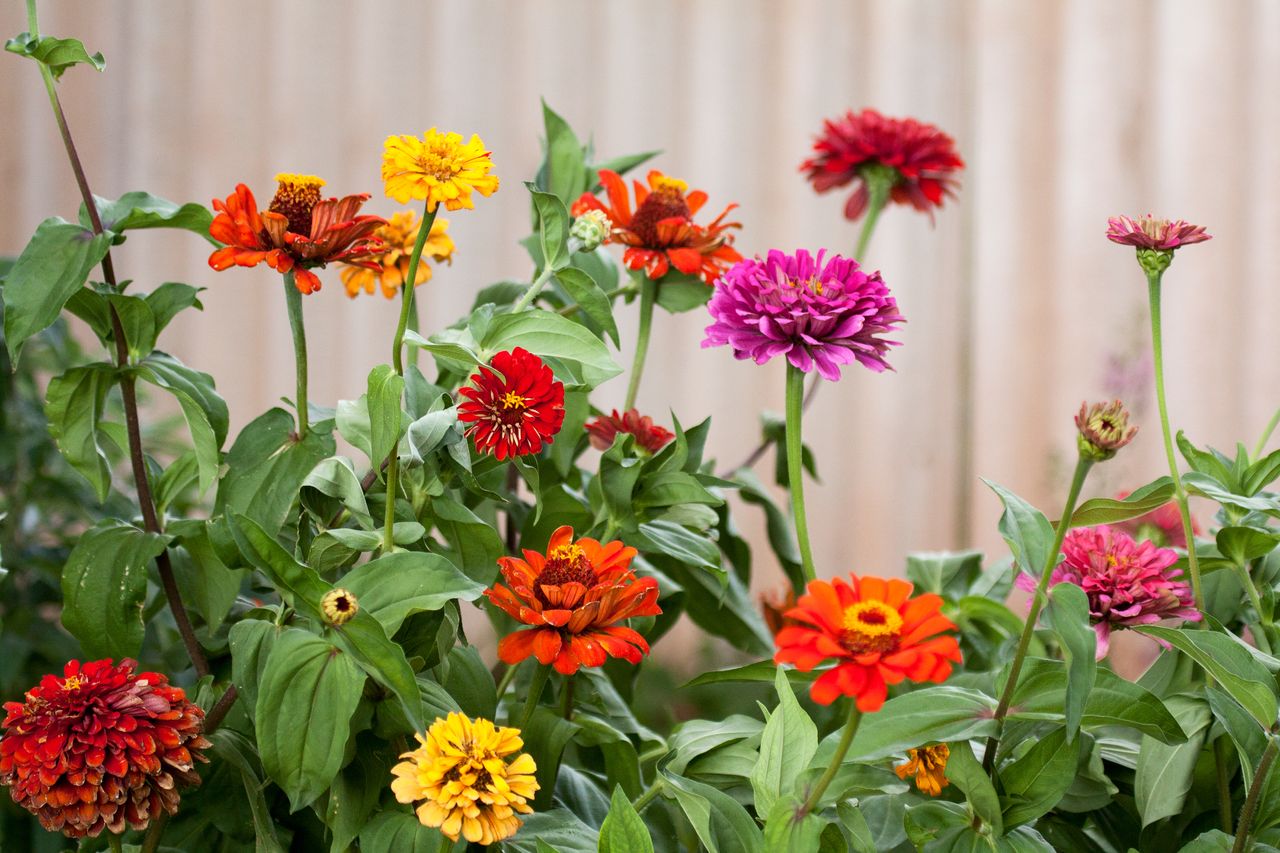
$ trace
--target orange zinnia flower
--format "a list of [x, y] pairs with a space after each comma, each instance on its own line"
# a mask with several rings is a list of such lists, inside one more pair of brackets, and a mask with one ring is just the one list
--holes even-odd
[[645, 639], [632, 628], [617, 624], [626, 618], [660, 614], [657, 580], [637, 577], [629, 565], [638, 551], [616, 540], [606, 544], [587, 538], [574, 541], [572, 527], [562, 525], [552, 535], [545, 555], [525, 549], [523, 560], [507, 556], [498, 560], [507, 587], [497, 584], [484, 592], [491, 602], [530, 627], [507, 635], [498, 646], [499, 659], [513, 666], [533, 654], [541, 664], [552, 664], [561, 674], [572, 675], [582, 666], [602, 666], [610, 655], [637, 664], [650, 649]]
[[942, 789], [950, 784], [945, 775], [945, 769], [950, 754], [948, 744], [943, 744], [907, 749], [907, 761], [894, 767], [895, 772], [904, 782], [909, 776], [913, 776], [917, 788], [932, 797], [940, 796]]
[[212, 203], [217, 213], [209, 229], [211, 236], [226, 245], [211, 254], [208, 265], [219, 271], [235, 266], [251, 267], [264, 262], [282, 274], [293, 272], [297, 289], [306, 295], [321, 289], [320, 279], [309, 270], [338, 260], [378, 270], [379, 266], [366, 259], [381, 248], [381, 241], [371, 236], [386, 221], [379, 216], [356, 215], [369, 194], [322, 199], [319, 191], [325, 181], [313, 176], [283, 173], [277, 175], [278, 188], [267, 211], [259, 212], [254, 195], [245, 184], [238, 184], [234, 193], [223, 201], [215, 199]]
[[590, 210], [603, 211], [614, 224], [610, 239], [627, 245], [622, 259], [629, 270], [643, 270], [650, 279], [660, 279], [673, 267], [687, 275], [697, 275], [708, 284], [714, 283], [726, 269], [743, 257], [732, 247], [733, 236], [726, 230], [741, 227], [740, 223], [722, 221], [737, 204], [730, 204], [710, 225], [700, 226], [691, 219], [707, 201], [708, 195], [700, 190], [686, 194], [687, 182], [665, 176], [657, 170], [649, 171], [648, 188], [634, 180], [636, 208], [633, 214], [625, 182], [616, 172], [601, 169], [599, 176], [608, 197], [608, 206], [592, 193], [584, 193], [571, 208], [575, 218]]
[[956, 638], [937, 635], [956, 626], [939, 612], [943, 599], [931, 593], [912, 598], [913, 584], [902, 580], [850, 576], [851, 584], [837, 578], [832, 582], [812, 580], [796, 605], [784, 615], [800, 624], [783, 627], [775, 638], [778, 648], [773, 660], [778, 663], [793, 663], [805, 673], [830, 660], [836, 663], [811, 685], [811, 698], [826, 706], [842, 695], [856, 697], [858, 710], [871, 713], [880, 709], [887, 695], [887, 685], [905, 681], [941, 683], [951, 674], [952, 664], [962, 660]]

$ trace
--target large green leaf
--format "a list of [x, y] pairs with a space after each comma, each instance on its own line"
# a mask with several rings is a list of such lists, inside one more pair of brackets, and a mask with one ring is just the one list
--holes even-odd
[[1004, 807], [1004, 824], [1009, 827], [1032, 822], [1055, 807], [1074, 782], [1083, 739], [1070, 737], [1065, 728], [1055, 728], [1038, 740], [1024, 755], [1000, 768], [999, 776], [1003, 790], [1007, 796]]
[[480, 342], [487, 360], [500, 351], [522, 347], [548, 361], [566, 383], [594, 388], [622, 372], [602, 342], [583, 326], [557, 314], [539, 309], [493, 317]]
[[147, 588], [147, 565], [163, 551], [170, 537], [151, 533], [119, 520], [108, 518], [81, 535], [62, 572], [63, 609], [61, 618], [64, 626], [79, 640], [88, 658], [136, 657], [140, 651], [144, 632], [142, 610]]
[[111, 442], [101, 427], [107, 394], [116, 381], [116, 373], [110, 365], [97, 363], [72, 368], [49, 382], [45, 410], [51, 436], [70, 465], [88, 480], [100, 501], [105, 501], [111, 486], [110, 463], [104, 446]]
[[1052, 557], [1050, 552], [1054, 536], [1054, 530], [1047, 518], [1038, 510], [1013, 493], [990, 481], [983, 480], [997, 495], [1005, 507], [999, 523], [999, 529], [1019, 566], [1028, 574], [1038, 578]]
[[383, 364], [373, 368], [368, 377], [367, 403], [369, 416], [371, 461], [376, 466], [380, 460], [387, 459], [398, 443], [403, 427], [403, 416], [401, 404], [405, 382], [390, 365]]
[[[188, 230], [202, 237], [215, 245], [220, 245], [208, 233], [213, 220], [213, 213], [201, 204], [195, 203], [178, 204], [142, 191], [131, 191], [114, 200], [94, 197], [104, 229], [117, 234], [130, 230], [157, 228], [174, 228]], [[89, 227], [89, 218], [82, 204], [79, 217], [82, 226]]]
[[466, 506], [449, 498], [440, 497], [432, 500], [431, 509], [435, 516], [435, 524], [451, 548], [455, 557], [454, 562], [472, 580], [487, 585], [493, 580], [498, 571], [496, 559], [504, 553], [505, 547], [500, 535]]
[[575, 133], [566, 121], [548, 106], [544, 99], [542, 105], [545, 135], [545, 175], [539, 175], [539, 185], [556, 196], [566, 205], [570, 205], [587, 189], [587, 179], [583, 148]]
[[212, 750], [215, 756], [235, 769], [240, 775], [249, 807], [255, 833], [255, 853], [284, 853], [275, 832], [275, 823], [263, 792], [264, 785], [254, 761], [255, 751], [253, 745], [245, 736], [227, 727], [223, 727], [207, 735], [212, 743]]
[[756, 814], [768, 814], [776, 801], [793, 791], [796, 780], [816, 751], [818, 744], [817, 727], [801, 707], [782, 668], [777, 668], [775, 686], [780, 702], [769, 716], [762, 735], [758, 761], [750, 777], [755, 796]]
[[251, 714], [255, 708], [259, 684], [272, 648], [284, 628], [266, 620], [248, 618], [235, 623], [229, 631], [229, 646], [232, 658], [232, 679]]
[[[318, 514], [317, 518], [327, 526], [334, 513], [344, 507], [366, 528], [372, 528], [374, 523], [360, 480], [350, 459], [343, 456], [333, 456], [317, 464], [303, 481], [300, 488], [301, 498], [305, 506]], [[329, 502], [323, 500], [318, 494], [334, 500]]]
[[123, 336], [130, 363], [135, 363], [154, 349], [158, 332], [155, 314], [146, 298], [124, 294], [111, 293], [104, 296], [106, 302], [115, 311]]
[[1169, 745], [1147, 736], [1142, 739], [1134, 780], [1134, 791], [1136, 803], [1144, 827], [1164, 818], [1180, 814], [1192, 783], [1193, 772], [1205, 740], [1205, 733], [1211, 718], [1209, 707], [1203, 700], [1176, 695], [1168, 700], [1168, 705], [1189, 739], [1184, 743]]
[[402, 551], [383, 555], [358, 567], [341, 579], [340, 585], [356, 596], [361, 609], [376, 618], [388, 636], [393, 636], [411, 613], [438, 610], [452, 601], [475, 601], [486, 587], [470, 579], [445, 558], [437, 554], [409, 551]]
[[[1105, 668], [1096, 669], [1094, 686], [1088, 694], [1080, 724], [1086, 728], [1124, 726], [1169, 744], [1183, 743], [1187, 736], [1160, 699], [1140, 685], [1122, 678]], [[1060, 661], [1037, 658], [1026, 658], [1012, 701], [1010, 717], [1034, 720], [1064, 720], [1063, 703], [1068, 678], [1065, 665]]]
[[555, 271], [563, 268], [568, 262], [569, 215], [565, 204], [554, 194], [541, 192], [531, 183], [525, 183], [531, 195], [538, 222], [539, 243], [545, 267]]
[[762, 853], [764, 846], [763, 834], [754, 820], [739, 802], [713, 787], [664, 770], [661, 774], [664, 792], [674, 798], [694, 828], [700, 840], [710, 853]]
[[1059, 583], [1049, 590], [1049, 601], [1044, 611], [1046, 621], [1058, 637], [1068, 672], [1064, 702], [1066, 740], [1069, 744], [1076, 736], [1097, 673], [1096, 658], [1097, 635], [1090, 626], [1089, 600], [1082, 588], [1072, 583]]
[[1206, 686], [1205, 695], [1214, 717], [1227, 733], [1236, 747], [1239, 757], [1243, 784], [1246, 789], [1251, 785], [1255, 767], [1266, 746], [1266, 733], [1240, 705], [1225, 692], [1214, 686]]
[[1112, 524], [1144, 515], [1166, 504], [1173, 498], [1174, 490], [1172, 480], [1166, 475], [1134, 491], [1121, 500], [1106, 498], [1095, 498], [1086, 501], [1077, 508], [1072, 516], [1071, 527], [1091, 526], [1101, 524]]
[[1267, 669], [1239, 641], [1213, 630], [1182, 630], [1147, 624], [1134, 629], [1168, 643], [1189, 656], [1214, 677], [1226, 692], [1230, 694], [1260, 725], [1269, 730], [1276, 723], [1277, 715], [1276, 682]]
[[645, 824], [620, 786], [616, 786], [612, 795], [609, 812], [600, 829], [598, 853], [652, 853], [654, 846], [649, 832]]
[[443, 836], [439, 829], [422, 825], [412, 813], [388, 810], [376, 814], [371, 821], [359, 831], [360, 853], [440, 853]]
[[204, 493], [217, 479], [221, 462], [221, 445], [225, 439], [229, 418], [226, 403], [215, 390], [212, 377], [208, 374], [188, 368], [166, 354], [157, 352], [148, 356], [138, 368], [139, 375], [149, 382], [168, 391], [179, 403], [191, 435], [198, 468], [199, 491]]
[[946, 779], [964, 793], [966, 799], [976, 815], [987, 824], [996, 836], [1003, 835], [1003, 819], [1000, 801], [992, 782], [976, 758], [967, 740], [950, 745], [950, 753], [945, 768]]
[[760, 736], [764, 726], [759, 720], [739, 714], [732, 714], [721, 720], [693, 720], [682, 724], [674, 731], [668, 741], [668, 753], [660, 765], [674, 773], [683, 774], [689, 764], [698, 757], [727, 744]]
[[598, 325], [613, 342], [616, 348], [619, 344], [619, 333], [613, 313], [611, 300], [589, 275], [583, 271], [574, 267], [566, 267], [556, 272], [556, 278], [584, 314]]
[[155, 318], [157, 335], [162, 332], [178, 313], [193, 306], [202, 311], [203, 307], [198, 298], [199, 293], [204, 289], [178, 282], [164, 282], [145, 296]]
[[354, 757], [332, 781], [323, 816], [332, 834], [329, 853], [347, 853], [351, 844], [374, 815], [380, 798], [390, 777], [390, 764], [396, 759], [381, 748], [382, 743], [366, 734], [354, 744]]
[[15, 365], [24, 342], [33, 335], [49, 327], [58, 317], [65, 303], [86, 281], [90, 272], [106, 255], [110, 245], [110, 235], [96, 235], [81, 226], [53, 217], [43, 221], [6, 276], [4, 286], [4, 337], [10, 360]]
[[907, 750], [929, 742], [966, 740], [994, 735], [999, 730], [993, 715], [997, 704], [995, 699], [978, 691], [944, 685], [923, 688], [889, 699], [878, 713], [864, 716], [851, 745], [849, 755], [863, 761], [871, 761], [901, 754]]
[[6, 51], [31, 58], [47, 66], [55, 79], [59, 79], [66, 70], [77, 64], [87, 64], [99, 72], [106, 66], [102, 53], [89, 54], [83, 44], [77, 39], [38, 36], [24, 32], [8, 40], [5, 45]]

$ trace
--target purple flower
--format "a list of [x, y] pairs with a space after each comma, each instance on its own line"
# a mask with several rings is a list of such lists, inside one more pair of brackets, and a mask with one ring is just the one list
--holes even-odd
[[765, 259], [744, 259], [733, 266], [716, 283], [708, 308], [716, 322], [707, 327], [703, 348], [729, 344], [737, 359], [753, 359], [760, 365], [783, 353], [791, 365], [807, 373], [815, 369], [826, 379], [834, 381], [840, 377], [840, 366], [857, 361], [877, 373], [889, 368], [886, 358], [888, 347], [899, 343], [882, 338], [894, 325], [905, 321], [878, 272], [869, 274], [860, 269], [856, 261], [821, 251], [814, 258], [805, 249], [789, 254], [773, 249]]

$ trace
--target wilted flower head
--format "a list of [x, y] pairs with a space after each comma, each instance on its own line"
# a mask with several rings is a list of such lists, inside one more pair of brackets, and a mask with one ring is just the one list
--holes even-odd
[[506, 761], [523, 747], [519, 729], [495, 726], [491, 721], [454, 712], [432, 724], [425, 735], [415, 734], [419, 748], [401, 755], [404, 760], [393, 767], [391, 788], [398, 802], [416, 805], [416, 814], [422, 825], [437, 828], [454, 842], [465, 836], [468, 842], [489, 845], [514, 835], [522, 825], [517, 813], [531, 813], [529, 802], [540, 787], [535, 777], [536, 763], [527, 753]]
[[1183, 220], [1158, 219], [1149, 214], [1135, 219], [1125, 216], [1109, 217], [1106, 236], [1113, 242], [1141, 249], [1172, 251], [1180, 247], [1210, 240], [1211, 236], [1206, 233], [1204, 227], [1191, 224]]
[[764, 363], [783, 354], [791, 365], [808, 373], [815, 369], [826, 379], [834, 381], [840, 378], [840, 366], [856, 361], [878, 373], [889, 367], [886, 358], [889, 347], [899, 343], [882, 337], [903, 320], [895, 300], [878, 273], [866, 274], [854, 260], [820, 251], [815, 258], [804, 249], [791, 254], [772, 249], [765, 259], [748, 259], [735, 264], [718, 283], [707, 308], [716, 322], [707, 327], [703, 347], [730, 345], [736, 358]]
[[491, 454], [500, 461], [511, 457], [538, 453], [559, 432], [565, 416], [563, 383], [554, 379], [553, 371], [537, 356], [517, 346], [514, 350], [497, 353], [487, 366], [482, 365], [470, 378], [470, 384], [459, 389], [457, 394], [465, 400], [458, 407], [459, 421], [469, 424], [464, 433], [473, 438], [478, 452]]
[[[353, 298], [361, 292], [372, 294], [377, 283], [386, 299], [398, 296], [409, 273], [410, 260], [421, 225], [414, 211], [402, 211], [393, 214], [389, 220], [375, 231], [373, 236], [381, 241], [381, 247], [366, 259], [366, 265], [344, 267], [340, 274], [348, 295]], [[449, 220], [436, 218], [426, 239], [415, 277], [415, 286], [429, 281], [432, 276], [432, 268], [428, 261], [451, 263], [456, 244], [447, 233]]]
[[412, 200], [426, 201], [428, 211], [435, 211], [442, 202], [449, 211], [474, 208], [472, 191], [488, 197], [498, 190], [499, 180], [497, 176], [489, 174], [493, 167], [491, 156], [478, 136], [474, 134], [465, 143], [461, 135], [453, 132], [441, 133], [431, 127], [421, 138], [410, 135], [389, 136], [385, 141], [381, 175], [384, 181], [386, 195], [403, 205]]
[[939, 796], [943, 788], [948, 787], [949, 781], [945, 775], [945, 768], [950, 755], [949, 746], [944, 743], [937, 745], [908, 749], [908, 761], [893, 768], [900, 779], [905, 780], [910, 776], [914, 776], [915, 785], [922, 792], [932, 797]]
[[857, 182], [857, 188], [846, 204], [845, 217], [856, 221], [865, 211], [870, 199], [869, 180], [885, 180], [891, 183], [890, 201], [909, 204], [919, 211], [932, 213], [932, 207], [941, 207], [944, 197], [953, 196], [958, 182], [955, 174], [965, 167], [952, 138], [934, 126], [910, 118], [902, 119], [885, 117], [871, 108], [857, 113], [849, 111], [844, 117], [825, 121], [823, 133], [813, 145], [814, 154], [801, 165], [817, 192], [823, 192]]
[[[1114, 527], [1140, 540], [1145, 539], [1151, 540], [1156, 546], [1183, 548], [1187, 547], [1186, 537], [1182, 522], [1181, 513], [1176, 501], [1172, 500], [1144, 515], [1116, 523]], [[1192, 536], [1198, 536], [1203, 532], [1197, 518], [1191, 516]], [[1123, 500], [1129, 496], [1130, 492], [1122, 491], [1116, 494], [1115, 500]]]
[[589, 209], [574, 219], [570, 229], [570, 235], [581, 242], [581, 251], [593, 251], [601, 244], [607, 241], [612, 229], [612, 223], [607, 213], [599, 209]]
[[608, 450], [613, 444], [619, 433], [629, 434], [635, 437], [636, 447], [650, 454], [658, 452], [675, 437], [674, 433], [661, 426], [654, 424], [652, 418], [640, 414], [637, 409], [632, 408], [622, 415], [615, 408], [609, 416], [602, 415], [586, 423], [584, 427], [589, 436], [591, 445], [600, 450]]
[[359, 611], [357, 598], [346, 589], [334, 588], [325, 594], [321, 601], [321, 610], [326, 620], [331, 624], [337, 626], [343, 625], [352, 619]]
[[381, 242], [372, 234], [386, 222], [381, 217], [356, 214], [370, 195], [361, 194], [325, 199], [319, 194], [324, 181], [316, 176], [282, 173], [275, 176], [279, 186], [267, 211], [260, 212], [253, 194], [245, 184], [238, 184], [233, 194], [224, 200], [214, 199], [212, 203], [217, 214], [209, 227], [210, 236], [226, 245], [210, 254], [208, 262], [213, 269], [223, 271], [233, 266], [252, 267], [263, 262], [282, 274], [294, 272], [296, 288], [306, 295], [322, 289], [319, 278], [310, 270], [337, 261], [378, 269], [369, 257], [381, 249]]
[[192, 765], [211, 744], [202, 735], [204, 710], [187, 700], [182, 689], [171, 686], [163, 674], [136, 671], [136, 661], [126, 659], [115, 665], [108, 659], [83, 664], [73, 660], [65, 665], [63, 678], [46, 674], [39, 685], [26, 693], [24, 702], [5, 702], [4, 738], [0, 739], [0, 783], [9, 787], [13, 801], [34, 814], [45, 829], [74, 838], [143, 829], [162, 812], [176, 813], [179, 802], [179, 787], [200, 784]]
[[796, 603], [796, 597], [794, 589], [788, 584], [783, 590], [766, 591], [759, 596], [762, 616], [771, 634], [775, 637], [783, 627], [793, 624], [798, 624], [785, 616], [786, 612], [795, 607]]
[[1129, 443], [1137, 433], [1137, 426], [1128, 424], [1129, 415], [1123, 404], [1117, 400], [1110, 403], [1083, 404], [1075, 419], [1079, 434], [1077, 444], [1081, 455], [1095, 461], [1103, 461], [1114, 457], [1118, 450]]
[[[1072, 583], [1082, 588], [1088, 597], [1091, 621], [1098, 639], [1096, 656], [1099, 660], [1107, 654], [1111, 630], [1176, 618], [1199, 622], [1201, 615], [1195, 607], [1191, 587], [1181, 579], [1182, 571], [1173, 567], [1178, 555], [1170, 548], [1159, 548], [1149, 541], [1138, 542], [1126, 533], [1106, 525], [1073, 529], [1066, 534], [1062, 550], [1065, 559], [1053, 571], [1050, 577], [1050, 587], [1062, 583]], [[1024, 574], [1017, 581], [1023, 589], [1034, 589], [1035, 580]]]

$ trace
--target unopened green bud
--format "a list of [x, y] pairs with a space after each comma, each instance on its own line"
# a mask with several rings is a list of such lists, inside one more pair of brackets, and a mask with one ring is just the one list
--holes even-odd
[[1108, 403], [1083, 404], [1075, 420], [1078, 431], [1078, 448], [1082, 457], [1097, 461], [1104, 461], [1113, 457], [1119, 449], [1129, 443], [1137, 433], [1137, 426], [1129, 424], [1129, 415], [1123, 404], [1119, 400]]
[[606, 241], [612, 231], [612, 223], [605, 211], [597, 210], [588, 210], [574, 220], [570, 229], [570, 235], [581, 243], [579, 251], [592, 252], [602, 243]]

